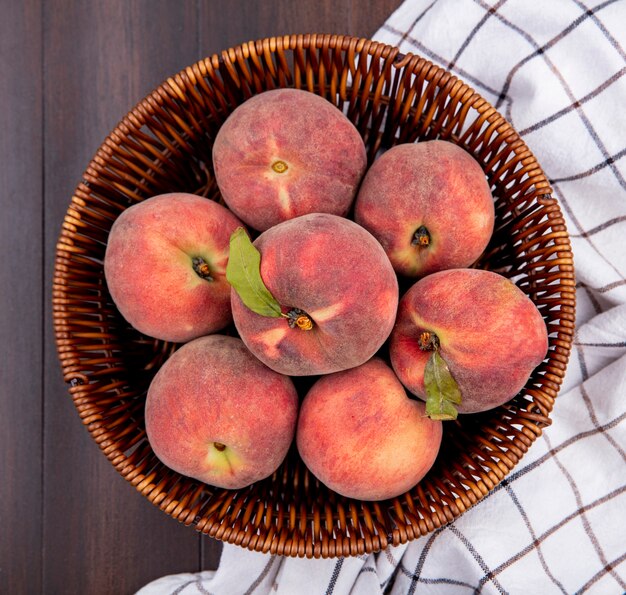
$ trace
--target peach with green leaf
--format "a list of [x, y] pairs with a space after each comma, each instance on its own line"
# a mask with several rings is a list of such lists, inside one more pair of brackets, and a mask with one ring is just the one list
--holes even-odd
[[355, 205], [355, 221], [370, 231], [384, 247], [396, 272], [407, 277], [419, 277], [441, 270], [468, 266], [475, 262], [487, 246], [494, 228], [494, 203], [485, 175], [477, 161], [467, 152], [451, 142], [436, 140], [397, 145], [386, 152], [370, 167], [360, 188]]
[[253, 354], [269, 367], [281, 373], [296, 376], [326, 374], [360, 365], [372, 357], [388, 337], [394, 324], [398, 300], [398, 283], [392, 267], [380, 244], [364, 229], [348, 219], [329, 214], [314, 213], [286, 221], [264, 232], [252, 244], [244, 230], [237, 231], [232, 236], [227, 277], [232, 286], [232, 308], [235, 325], [242, 339]]
[[493, 272], [476, 269], [454, 269], [435, 273], [416, 282], [401, 299], [396, 323], [390, 339], [390, 356], [392, 365], [399, 379], [409, 391], [426, 401], [426, 413], [441, 419], [454, 419], [457, 413], [474, 413], [494, 408], [510, 400], [523, 388], [535, 368], [543, 361], [548, 349], [548, 334], [544, 320], [533, 302], [510, 280]]
[[267, 368], [250, 353], [238, 338], [210, 334], [185, 344], [168, 359], [155, 376], [149, 388], [145, 409], [146, 432], [153, 451], [164, 464], [175, 471], [211, 485], [228, 489], [242, 488], [271, 475], [283, 461], [293, 440], [298, 412], [298, 396], [291, 379]]
[[274, 89], [252, 97], [237, 107], [221, 127], [216, 137], [213, 149], [213, 162], [217, 184], [226, 203], [245, 223], [258, 230], [263, 231], [285, 220], [314, 212], [321, 212], [344, 216], [348, 213], [367, 165], [366, 150], [359, 132], [346, 116], [329, 101], [313, 93], [296, 89]]

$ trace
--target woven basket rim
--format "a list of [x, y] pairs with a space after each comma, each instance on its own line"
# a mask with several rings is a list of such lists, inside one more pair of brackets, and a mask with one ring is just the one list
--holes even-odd
[[[508, 474], [545, 427], [551, 423], [549, 415], [561, 384], [572, 346], [576, 298], [572, 250], [560, 207], [536, 158], [511, 124], [490, 104], [471, 87], [451, 73], [416, 54], [401, 54], [398, 48], [383, 43], [345, 35], [307, 34], [265, 38], [241, 44], [200, 60], [166, 79], [132, 108], [100, 145], [77, 186], [65, 217], [55, 256], [53, 291], [53, 319], [57, 349], [64, 376], [82, 421], [111, 463], [137, 489], [167, 513], [213, 537], [251, 549], [294, 556], [321, 557], [362, 554], [409, 541], [451, 521], [478, 502]], [[441, 93], [454, 94], [468, 111], [473, 110], [486, 127], [480, 136], [496, 135], [519, 159], [518, 163], [525, 171], [526, 183], [538, 190], [537, 202], [553, 228], [549, 238], [555, 243], [554, 253], [558, 271], [554, 275], [560, 290], [563, 327], [551, 342], [549, 383], [536, 391], [537, 407], [527, 411], [516, 411], [522, 426], [515, 444], [519, 452], [488, 453], [498, 461], [485, 463], [491, 468], [477, 482], [472, 472], [475, 461], [466, 461], [468, 471], [463, 483], [469, 487], [463, 494], [454, 494], [441, 478], [433, 478], [433, 485], [443, 494], [441, 504], [432, 503], [418, 484], [415, 496], [430, 504], [432, 516], [423, 518], [410, 506], [403, 513], [409, 522], [384, 534], [384, 524], [378, 520], [376, 507], [361, 506], [338, 503], [338, 511], [333, 512], [341, 528], [350, 527], [350, 515], [362, 515], [365, 528], [372, 527], [372, 536], [356, 535], [357, 529], [332, 536], [316, 546], [303, 528], [299, 535], [293, 507], [288, 511], [293, 539], [271, 529], [264, 539], [258, 535], [262, 527], [238, 530], [210, 520], [222, 509], [235, 508], [234, 518], [242, 505], [234, 495], [222, 495], [213, 506], [187, 507], [201, 497], [207, 487], [202, 484], [188, 489], [180, 499], [173, 485], [174, 496], [159, 491], [150, 472], [143, 474], [130, 464], [126, 452], [118, 448], [112, 432], [95, 411], [88, 390], [90, 378], [81, 365], [80, 352], [75, 349], [68, 321], [71, 317], [68, 276], [72, 259], [80, 258], [82, 252], [73, 241], [84, 225], [79, 210], [85, 207], [93, 187], [108, 175], [111, 160], [118, 158], [119, 148], [163, 110], [166, 104], [192, 102], [185, 89], [218, 72], [235, 72], [238, 66], [249, 61], [256, 64], [280, 51], [312, 51], [343, 51], [346, 63], [355, 64], [356, 56], [360, 57], [359, 68], [368, 58], [384, 62], [384, 69], [426, 73], [424, 80], [439, 86]], [[323, 523], [314, 512], [306, 515], [318, 528]], [[381, 84], [367, 99], [375, 102]], [[250, 82], [241, 79], [241, 86], [250, 92]], [[399, 505], [395, 500], [384, 505], [391, 509]], [[315, 92], [314, 83], [300, 88]]]

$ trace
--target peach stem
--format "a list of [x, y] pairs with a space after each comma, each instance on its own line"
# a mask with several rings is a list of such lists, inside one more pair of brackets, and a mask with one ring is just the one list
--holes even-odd
[[280, 160], [279, 160], [275, 162], [274, 162], [271, 167], [272, 167], [273, 171], [280, 174], [286, 172], [288, 168], [288, 166], [284, 161]]
[[286, 313], [282, 313], [283, 317], [288, 319], [289, 328], [293, 328], [297, 327], [302, 330], [308, 331], [312, 329], [314, 325], [313, 321], [309, 315], [301, 309], [297, 308], [293, 308]]
[[418, 345], [421, 351], [434, 351], [438, 350], [440, 344], [438, 336], [434, 333], [430, 331], [422, 331], [419, 336], [418, 341]]
[[213, 444], [216, 450], [220, 451], [220, 452], [225, 450], [226, 449], [226, 445], [222, 444], [224, 443], [214, 442]]
[[213, 279], [208, 263], [201, 257], [194, 257], [192, 260], [192, 266], [197, 275], [203, 279], [208, 281], [212, 281]]
[[412, 245], [417, 245], [421, 247], [426, 247], [430, 245], [431, 241], [431, 237], [429, 232], [427, 228], [422, 225], [415, 231], [412, 242], [411, 241]]

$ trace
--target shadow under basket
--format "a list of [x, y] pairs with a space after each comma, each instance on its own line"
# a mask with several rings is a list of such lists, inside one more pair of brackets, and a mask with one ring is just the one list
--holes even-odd
[[[574, 332], [575, 284], [571, 246], [560, 208], [537, 161], [516, 132], [490, 104], [452, 74], [413, 54], [400, 54], [397, 48], [363, 39], [331, 35], [295, 35], [250, 42], [205, 59], [170, 77], [129, 112], [96, 152], [75, 191], [65, 217], [56, 252], [53, 294], [55, 336], [64, 377], [81, 419], [109, 461], [127, 481], [162, 511], [210, 536], [253, 550], [288, 556], [327, 557], [366, 554], [412, 540], [451, 521], [480, 500], [511, 471], [546, 426], [566, 368]], [[103, 261], [109, 228], [124, 209], [153, 195], [176, 191], [189, 192], [220, 200], [211, 165], [212, 145], [219, 127], [236, 107], [254, 94], [278, 87], [296, 87], [320, 95], [341, 109], [359, 130], [366, 144], [370, 164], [379, 152], [395, 144], [440, 138], [459, 144], [481, 164], [491, 186], [496, 205], [496, 225], [492, 240], [475, 267], [492, 270], [513, 279], [538, 307], [549, 331], [549, 352], [518, 396], [500, 408], [445, 423], [443, 445], [434, 467], [418, 485], [401, 496], [382, 502], [364, 502], [341, 497], [318, 482], [306, 469], [294, 448], [274, 476], [239, 491], [222, 490], [177, 474], [158, 461], [147, 441], [144, 424], [145, 396], [152, 377], [177, 346], [140, 335], [121, 318], [108, 293], [103, 272]]]

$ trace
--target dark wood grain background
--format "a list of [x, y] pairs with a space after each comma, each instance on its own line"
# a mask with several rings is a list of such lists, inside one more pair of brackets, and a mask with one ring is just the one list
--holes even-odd
[[0, 593], [131, 594], [147, 582], [165, 574], [215, 568], [219, 559], [220, 544], [174, 521], [143, 498], [113, 469], [81, 424], [62, 380], [52, 332], [51, 284], [55, 245], [63, 217], [73, 190], [98, 146], [123, 116], [139, 100], [170, 75], [205, 56], [252, 39], [292, 33], [344, 33], [370, 38], [401, 0], [378, 0], [374, 3], [343, 0], [308, 2], [297, 0], [250, 1], [246, 0], [0, 0]]

